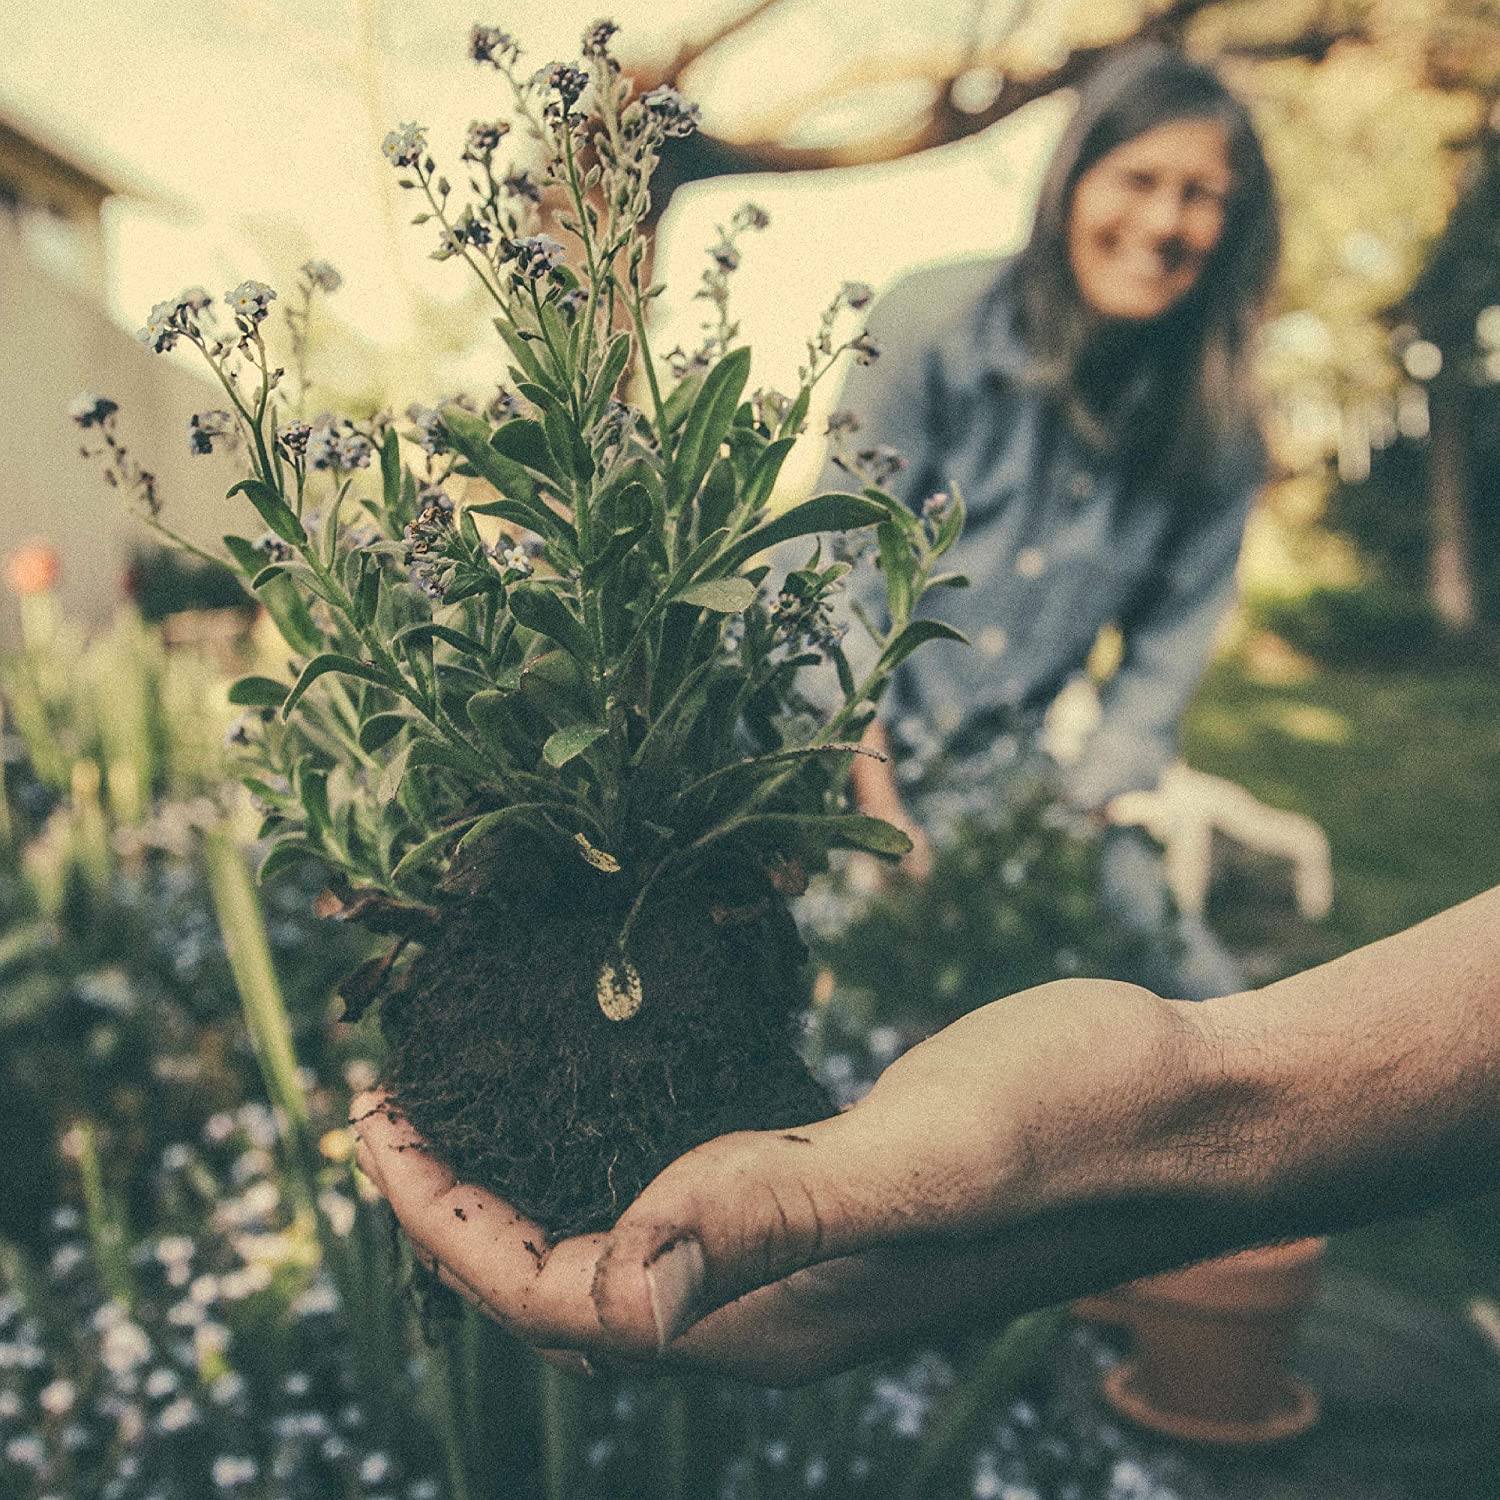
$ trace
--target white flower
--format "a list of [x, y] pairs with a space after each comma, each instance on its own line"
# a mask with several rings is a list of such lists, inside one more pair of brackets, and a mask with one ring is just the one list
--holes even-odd
[[229, 1489], [244, 1484], [252, 1483], [258, 1475], [258, 1465], [253, 1458], [228, 1455], [221, 1455], [214, 1460], [211, 1471], [213, 1482], [218, 1489]]
[[11, 1439], [5, 1446], [5, 1456], [13, 1463], [33, 1468], [40, 1469], [45, 1465], [46, 1459], [45, 1449], [41, 1439], [29, 1433]]
[[253, 280], [245, 280], [225, 295], [225, 302], [237, 316], [252, 324], [260, 323], [268, 314], [270, 301], [275, 300], [278, 294], [266, 284]]
[[60, 1378], [51, 1382], [40, 1391], [37, 1398], [40, 1406], [50, 1416], [59, 1417], [64, 1415], [73, 1407], [77, 1394], [76, 1389], [72, 1382], [66, 1379]]
[[152, 1352], [150, 1340], [142, 1328], [130, 1320], [111, 1325], [103, 1334], [100, 1347], [100, 1357], [106, 1368], [116, 1375], [128, 1374], [149, 1360]]
[[198, 1420], [199, 1414], [196, 1405], [190, 1398], [184, 1396], [176, 1399], [164, 1408], [157, 1419], [157, 1425], [162, 1432], [173, 1433], [180, 1431]]
[[389, 1456], [383, 1452], [377, 1451], [369, 1454], [360, 1464], [359, 1475], [361, 1482], [367, 1485], [376, 1485], [384, 1482], [391, 1475], [392, 1465]]
[[381, 151], [392, 165], [403, 168], [416, 165], [426, 147], [426, 129], [420, 125], [408, 122], [387, 133], [382, 143]]

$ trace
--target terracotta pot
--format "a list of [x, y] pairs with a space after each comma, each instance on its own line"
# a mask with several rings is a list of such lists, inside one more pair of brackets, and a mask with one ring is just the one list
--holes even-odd
[[1326, 1240], [1317, 1238], [1238, 1253], [1139, 1281], [1073, 1304], [1076, 1316], [1126, 1327], [1133, 1337], [1129, 1356], [1105, 1375], [1102, 1394], [1117, 1412], [1139, 1425], [1186, 1441], [1218, 1445], [1246, 1446], [1286, 1440], [1311, 1428], [1319, 1414], [1318, 1398], [1287, 1366], [1302, 1313], [1315, 1297]]

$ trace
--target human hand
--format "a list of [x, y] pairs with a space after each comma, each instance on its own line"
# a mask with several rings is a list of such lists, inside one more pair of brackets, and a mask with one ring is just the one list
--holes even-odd
[[[384, 1192], [419, 1256], [447, 1285], [541, 1348], [629, 1362], [689, 1364], [776, 1385], [815, 1379], [947, 1329], [998, 1325], [1018, 1312], [1121, 1280], [1121, 1236], [1064, 1228], [1072, 1200], [1120, 1187], [1119, 1152], [1129, 1144], [1117, 1112], [1149, 1076], [1162, 1074], [1176, 1032], [1160, 1001], [1133, 986], [1065, 980], [978, 1010], [894, 1061], [863, 1100], [836, 1117], [793, 1130], [737, 1133], [706, 1143], [669, 1166], [624, 1213], [612, 1231], [550, 1243], [540, 1228], [493, 1195], [455, 1181], [383, 1096], [362, 1095], [353, 1109], [361, 1165]], [[1052, 1128], [1057, 1111], [1068, 1114], [1069, 1131]]]

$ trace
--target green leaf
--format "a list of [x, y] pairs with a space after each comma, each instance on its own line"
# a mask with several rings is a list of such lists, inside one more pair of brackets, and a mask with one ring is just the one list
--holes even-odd
[[558, 400], [564, 395], [556, 386], [552, 378], [543, 368], [528, 342], [508, 319], [497, 317], [493, 322], [502, 339], [524, 373], [533, 382], [543, 388], [545, 395]]
[[239, 679], [229, 687], [228, 698], [230, 703], [238, 706], [279, 707], [287, 695], [288, 689], [286, 684], [264, 676], [254, 675]]
[[245, 479], [232, 486], [227, 493], [226, 499], [238, 493], [244, 492], [270, 529], [283, 540], [295, 545], [305, 545], [308, 537], [300, 522], [276, 490], [261, 480]]
[[836, 814], [832, 815], [771, 813], [750, 815], [734, 820], [721, 831], [726, 833], [748, 827], [784, 827], [797, 830], [825, 846], [858, 849], [889, 858], [898, 858], [910, 852], [913, 846], [909, 836], [885, 820], [863, 814]]
[[440, 856], [458, 832], [477, 820], [476, 814], [441, 829], [425, 838], [408, 850], [397, 863], [392, 873], [392, 881], [399, 884], [404, 878], [421, 865]]
[[508, 598], [511, 613], [519, 623], [555, 641], [582, 663], [587, 664], [593, 659], [590, 644], [584, 627], [554, 590], [535, 583], [521, 583], [511, 588]]
[[553, 406], [545, 409], [543, 416], [543, 428], [554, 467], [569, 481], [576, 479], [579, 473], [575, 452], [576, 434], [567, 415], [560, 408]]
[[555, 768], [561, 767], [581, 753], [607, 733], [607, 726], [596, 724], [579, 724], [557, 730], [548, 738], [543, 747], [543, 757], [547, 763]]
[[667, 432], [664, 437], [678, 430], [688, 415], [704, 382], [704, 376], [692, 374], [684, 377], [669, 394], [664, 405]]
[[676, 475], [679, 485], [679, 496], [684, 502], [696, 493], [718, 452], [731, 423], [749, 374], [751, 353], [749, 348], [742, 346], [724, 357], [706, 376], [684, 426], [676, 457]]
[[409, 639], [435, 638], [441, 640], [464, 654], [484, 659], [488, 654], [482, 642], [452, 627], [424, 620], [402, 628], [391, 637], [390, 645], [395, 646]]
[[461, 853], [470, 845], [481, 841], [491, 830], [502, 822], [517, 816], [537, 812], [543, 812], [554, 806], [547, 803], [525, 803], [511, 805], [483, 815], [467, 831], [456, 846], [455, 853]]
[[769, 499], [786, 457], [795, 445], [795, 438], [780, 438], [767, 445], [756, 461], [747, 482], [743, 499], [746, 510], [752, 514], [763, 506]]
[[585, 426], [592, 426], [603, 413], [630, 357], [632, 342], [629, 333], [620, 332], [611, 341], [591, 387], [584, 411]]
[[529, 418], [513, 418], [496, 428], [489, 440], [492, 447], [502, 455], [539, 472], [555, 481], [562, 477], [556, 470], [543, 428], [541, 423]]
[[881, 522], [888, 513], [887, 507], [864, 497], [841, 493], [827, 493], [813, 498], [780, 514], [738, 539], [715, 564], [715, 573], [722, 574], [736, 572], [741, 565], [757, 553], [786, 540], [820, 532], [836, 532], [862, 528]]
[[968, 588], [971, 580], [965, 575], [954, 572], [949, 572], [932, 576], [928, 579], [926, 587], [929, 589], [941, 587], [958, 588]]
[[[728, 524], [734, 511], [738, 489], [734, 466], [728, 459], [719, 458], [711, 467], [698, 499], [696, 510], [696, 524], [699, 534], [706, 534]], [[690, 516], [693, 512], [685, 511], [684, 516]]]
[[382, 481], [382, 499], [388, 515], [395, 517], [399, 512], [401, 476], [401, 468], [399, 452], [399, 438], [394, 427], [387, 430], [380, 452], [380, 465]]
[[493, 504], [469, 507], [476, 515], [503, 514], [548, 538], [573, 540], [572, 529], [540, 500], [534, 481], [522, 465], [498, 452], [490, 443], [490, 430], [485, 420], [454, 405], [442, 408], [442, 420], [455, 449], [468, 461], [478, 475], [496, 489], [510, 510], [503, 511]]
[[673, 602], [691, 605], [726, 614], [741, 612], [754, 602], [757, 590], [747, 579], [736, 577], [709, 580], [690, 586], [677, 595]]
[[921, 645], [932, 640], [953, 640], [965, 645], [969, 644], [968, 638], [953, 627], [943, 622], [927, 618], [920, 618], [909, 622], [889, 644], [879, 660], [878, 668], [888, 673], [892, 672]]
[[315, 851], [305, 838], [298, 836], [287, 836], [275, 842], [257, 868], [256, 875], [257, 883], [263, 885], [281, 871], [304, 859], [315, 856]]
[[939, 557], [948, 551], [957, 540], [965, 523], [966, 511], [961, 494], [955, 488], [951, 493], [950, 509], [941, 524], [932, 549], [932, 557]]
[[424, 737], [414, 741], [407, 763], [408, 770], [430, 765], [453, 771], [471, 779], [477, 774], [482, 775], [487, 769], [478, 757], [447, 743], [430, 738]]
[[374, 786], [374, 797], [377, 804], [383, 805], [393, 802], [398, 794], [401, 782], [406, 773], [412, 745], [408, 744], [400, 749], [381, 770]]
[[910, 619], [913, 600], [913, 588], [917, 564], [903, 531], [895, 522], [888, 518], [880, 523], [877, 532], [880, 560], [885, 583], [890, 618], [899, 630]]
[[[258, 591], [259, 598], [287, 644], [298, 654], [312, 654], [322, 645], [323, 638], [314, 621], [306, 603], [290, 579], [270, 580]], [[249, 577], [257, 573], [265, 566], [265, 556], [249, 540], [233, 535], [225, 535], [223, 541], [243, 572]]]
[[778, 433], [778, 440], [794, 439], [801, 429], [806, 419], [810, 404], [811, 394], [811, 386], [804, 386], [780, 423]]
[[282, 705], [281, 713], [283, 720], [287, 719], [301, 697], [317, 678], [329, 672], [355, 677], [389, 689], [393, 687], [384, 673], [370, 664], [336, 653], [324, 653], [315, 657], [305, 666], [296, 683]]
[[369, 754], [380, 749], [404, 729], [410, 721], [405, 714], [394, 712], [383, 712], [372, 715], [361, 724], [358, 734], [359, 746]]

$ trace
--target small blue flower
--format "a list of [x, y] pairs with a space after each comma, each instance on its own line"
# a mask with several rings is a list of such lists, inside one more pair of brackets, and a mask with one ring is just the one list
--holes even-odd
[[395, 167], [404, 168], [416, 165], [426, 149], [427, 137], [426, 128], [415, 123], [409, 122], [387, 133], [382, 143], [382, 153]]
[[664, 84], [651, 90], [640, 98], [640, 103], [647, 119], [657, 127], [664, 137], [685, 137], [694, 133], [700, 126], [700, 110], [697, 104], [688, 102], [674, 87]]
[[520, 239], [511, 243], [506, 258], [514, 260], [517, 272], [525, 279], [535, 281], [547, 276], [563, 262], [565, 253], [563, 245], [550, 236], [539, 234]]
[[308, 280], [311, 285], [327, 293], [337, 292], [342, 285], [342, 277], [338, 270], [327, 261], [311, 258], [300, 267], [301, 272]]
[[301, 421], [293, 421], [280, 428], [278, 435], [278, 442], [284, 453], [291, 458], [300, 457], [306, 453], [312, 428], [308, 423]]
[[218, 408], [191, 415], [188, 424], [188, 444], [190, 453], [199, 456], [212, 454], [216, 440], [233, 437], [235, 431], [233, 416], [228, 412]]
[[277, 298], [277, 293], [266, 284], [253, 280], [246, 280], [226, 294], [225, 301], [237, 318], [250, 325], [258, 324], [268, 315], [269, 303]]
[[851, 309], [861, 310], [869, 305], [873, 300], [874, 294], [873, 289], [868, 283], [860, 281], [845, 281], [840, 292], [840, 300]]
[[71, 402], [68, 408], [68, 415], [76, 424], [85, 429], [101, 425], [118, 410], [118, 403], [107, 397], [91, 393], [82, 393]]
[[520, 46], [507, 32], [498, 27], [475, 24], [470, 35], [469, 50], [471, 58], [477, 62], [486, 63], [498, 69], [508, 62], [512, 62], [519, 56]]
[[136, 335], [137, 339], [154, 353], [168, 352], [175, 344], [182, 331], [179, 305], [174, 301], [163, 301], [154, 305], [148, 315], [145, 325]]
[[472, 121], [468, 126], [465, 146], [461, 159], [478, 162], [488, 159], [498, 147], [503, 137], [509, 132], [510, 127], [507, 121], [498, 120], [490, 122]]

